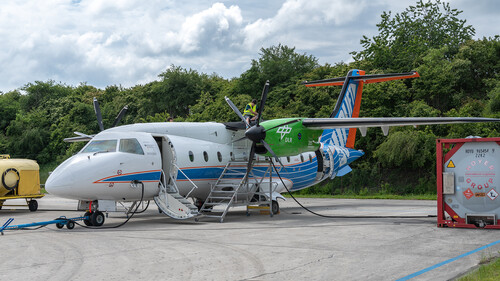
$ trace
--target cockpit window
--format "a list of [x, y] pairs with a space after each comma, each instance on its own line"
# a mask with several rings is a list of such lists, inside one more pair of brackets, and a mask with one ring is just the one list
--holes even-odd
[[140, 144], [137, 139], [133, 138], [129, 139], [122, 139], [120, 140], [119, 151], [122, 152], [145, 155], [144, 154], [144, 152]]
[[82, 150], [82, 153], [87, 153], [106, 152], [115, 152], [116, 150], [117, 140], [93, 140], [89, 145]]

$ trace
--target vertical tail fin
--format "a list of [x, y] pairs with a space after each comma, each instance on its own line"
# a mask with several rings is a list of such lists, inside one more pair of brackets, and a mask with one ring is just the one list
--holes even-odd
[[[360, 80], [356, 81], [351, 78], [365, 74], [365, 72], [360, 70], [350, 70], [344, 80], [339, 83], [335, 83], [334, 85], [343, 85], [342, 89], [340, 93], [335, 108], [329, 118], [353, 118], [358, 117], [360, 108], [362, 91], [364, 82]], [[353, 148], [356, 134], [356, 128], [344, 128], [340, 129], [325, 129], [319, 140], [323, 143]]]
[[[401, 79], [419, 77], [418, 73], [414, 71], [407, 73], [365, 75], [365, 71], [355, 69], [348, 72], [346, 77], [335, 78], [323, 80], [307, 82], [303, 83], [308, 87], [323, 86], [343, 86], [334, 109], [329, 118], [355, 118], [359, 116], [363, 86], [365, 84]], [[347, 147], [354, 148], [356, 132], [356, 128], [344, 129], [325, 129], [319, 140], [323, 143]]]

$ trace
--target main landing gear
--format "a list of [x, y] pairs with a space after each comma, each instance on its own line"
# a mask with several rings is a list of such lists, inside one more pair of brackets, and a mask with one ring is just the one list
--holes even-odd
[[105, 217], [103, 213], [99, 211], [94, 211], [92, 212], [88, 211], [83, 215], [86, 217], [88, 217], [88, 219], [84, 219], [83, 221], [86, 226], [94, 226], [98, 227], [103, 225], [105, 220]]
[[271, 211], [272, 209], [272, 214], [278, 214], [279, 212], [279, 204], [277, 200], [272, 200]]

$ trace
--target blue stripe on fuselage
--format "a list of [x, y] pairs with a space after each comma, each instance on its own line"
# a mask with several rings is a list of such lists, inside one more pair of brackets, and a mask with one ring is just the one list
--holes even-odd
[[[280, 174], [283, 179], [288, 179], [293, 182], [293, 186], [291, 190], [298, 190], [315, 184], [317, 165], [316, 156], [311, 161], [307, 161], [296, 164], [286, 165], [286, 171], [277, 164], [275, 164]], [[193, 181], [211, 180], [214, 181], [218, 179], [222, 173], [225, 167], [223, 166], [204, 167], [182, 168], [182, 173], [178, 172], [177, 179], [178, 181], [187, 180], [186, 176]], [[268, 170], [269, 166], [254, 166], [252, 171], [256, 177], [269, 176]], [[231, 169], [238, 173], [235, 175], [233, 174], [229, 177], [236, 179], [242, 179], [246, 171], [246, 164], [239, 167], [232, 167]], [[274, 179], [278, 177], [277, 173], [273, 171], [272, 176]]]
[[129, 182], [134, 180], [143, 181], [160, 181], [161, 171], [154, 171], [152, 172], [146, 172], [127, 174], [123, 175], [119, 175], [104, 179], [103, 179], [98, 182]]

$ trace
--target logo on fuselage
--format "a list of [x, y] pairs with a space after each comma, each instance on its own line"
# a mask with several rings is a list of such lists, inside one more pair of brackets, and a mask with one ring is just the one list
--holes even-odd
[[[291, 132], [292, 128], [291, 129], [288, 125], [284, 125], [286, 126], [279, 127], [277, 131], [275, 132], [277, 133], [281, 135], [281, 136], [280, 140], [284, 140], [282, 139]], [[287, 142], [288, 138], [285, 138], [285, 142]]]

